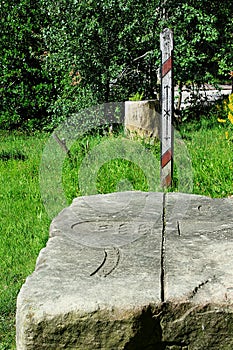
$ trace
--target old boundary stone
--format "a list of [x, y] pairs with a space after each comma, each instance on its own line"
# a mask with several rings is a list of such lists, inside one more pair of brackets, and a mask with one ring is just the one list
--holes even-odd
[[129, 133], [133, 135], [137, 135], [144, 138], [159, 138], [160, 127], [159, 100], [146, 100], [144, 101], [125, 101], [125, 129], [129, 131]]
[[232, 221], [233, 203], [232, 199], [211, 199], [206, 197], [176, 193], [158, 193], [124, 192], [118, 193], [77, 198], [53, 220], [47, 245], [39, 254], [35, 271], [27, 279], [18, 296], [17, 303], [17, 350], [53, 349], [108, 350], [133, 349], [176, 350], [233, 349], [233, 225]]

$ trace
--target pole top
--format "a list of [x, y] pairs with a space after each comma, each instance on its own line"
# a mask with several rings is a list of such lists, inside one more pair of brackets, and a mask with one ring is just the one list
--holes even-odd
[[162, 32], [160, 34], [160, 47], [161, 51], [171, 52], [173, 49], [173, 31], [169, 28], [164, 28]]

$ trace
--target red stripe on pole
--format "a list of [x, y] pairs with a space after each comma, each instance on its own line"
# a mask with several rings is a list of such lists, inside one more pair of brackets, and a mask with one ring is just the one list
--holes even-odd
[[173, 92], [173, 78], [172, 74], [173, 64], [173, 34], [171, 30], [166, 27], [160, 34], [161, 62], [161, 173], [161, 183], [163, 187], [167, 187], [171, 186], [172, 182], [173, 164], [173, 142], [174, 144], [173, 135], [172, 121], [173, 117], [173, 103], [174, 99]]
[[166, 176], [164, 180], [164, 184], [163, 185], [167, 187], [171, 186], [172, 182], [172, 178], [170, 174]]
[[170, 149], [166, 151], [162, 156], [161, 164], [162, 168], [170, 161], [171, 161], [172, 157], [172, 153], [171, 149]]
[[170, 57], [163, 63], [162, 68], [162, 77], [163, 77], [171, 70], [172, 66], [172, 58]]

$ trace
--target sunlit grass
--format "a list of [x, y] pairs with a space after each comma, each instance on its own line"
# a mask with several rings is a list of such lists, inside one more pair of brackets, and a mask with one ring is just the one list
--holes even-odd
[[[39, 179], [39, 170], [43, 148], [49, 136], [45, 134], [27, 136], [20, 134], [9, 134], [3, 131], [0, 135], [0, 181], [1, 185], [0, 200], [0, 209], [1, 213], [0, 228], [1, 232], [0, 239], [0, 349], [15, 349], [15, 327], [14, 323], [17, 295], [27, 276], [33, 271], [39, 251], [46, 244], [50, 222], [41, 198]], [[135, 141], [127, 141], [123, 135], [97, 135], [87, 135], [73, 144], [70, 158], [66, 157], [63, 166], [62, 182], [68, 205], [73, 198], [84, 194], [101, 193], [130, 190], [139, 190], [146, 191], [159, 189], [159, 163], [160, 151], [159, 142], [151, 145], [142, 140], [138, 139], [136, 147]], [[212, 127], [203, 127], [194, 131], [190, 128], [184, 129], [181, 133], [183, 137], [179, 139], [174, 153], [179, 153], [185, 171], [186, 164], [183, 158], [188, 157], [192, 168], [185, 172], [184, 189], [185, 182], [193, 184], [192, 192], [198, 194], [214, 197], [226, 197], [233, 194], [233, 143], [230, 138], [226, 139], [224, 127], [216, 125]], [[174, 190], [179, 191], [178, 173], [176, 169]], [[127, 148], [126, 154], [120, 149], [121, 145]], [[80, 173], [83, 177], [81, 183], [79, 179]], [[150, 166], [154, 160], [154, 168]], [[94, 181], [94, 187], [90, 185]], [[153, 169], [154, 173], [149, 170]]]
[[225, 132], [222, 127], [215, 126], [214, 128], [205, 130], [202, 129], [192, 133], [191, 138], [186, 144], [190, 154], [192, 162], [193, 176], [193, 192], [197, 194], [206, 195], [212, 197], [226, 197], [233, 194], [233, 143], [231, 140], [227, 140], [225, 136]]
[[14, 349], [15, 345], [15, 328], [14, 324], [16, 297], [22, 284], [25, 280], [26, 276], [32, 272], [35, 265], [36, 257], [41, 249], [45, 244], [48, 237], [48, 233], [49, 221], [40, 198], [40, 194], [38, 180], [38, 173], [42, 149], [46, 139], [46, 135], [26, 137], [23, 135], [9, 135], [4, 132], [0, 134], [0, 181], [1, 185], [0, 200], [0, 210], [1, 214], [0, 225], [0, 331], [0, 349]]

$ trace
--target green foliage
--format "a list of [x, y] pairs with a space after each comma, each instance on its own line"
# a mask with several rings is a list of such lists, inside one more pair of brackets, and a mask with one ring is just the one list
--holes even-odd
[[32, 136], [28, 137], [22, 134], [10, 134], [0, 132], [0, 180], [1, 184], [0, 203], [0, 210], [1, 214], [0, 227], [1, 232], [0, 239], [0, 289], [1, 293], [0, 300], [0, 349], [8, 350], [15, 349], [15, 318], [16, 298], [19, 291], [26, 278], [34, 269], [36, 258], [40, 250], [46, 243], [48, 236], [49, 221], [41, 200], [38, 179], [39, 168], [41, 152], [46, 141], [48, 135]]
[[31, 0], [18, 0], [13, 3], [10, 1], [2, 1], [0, 7], [1, 28], [0, 49], [1, 53], [0, 68], [1, 73], [0, 94], [0, 128], [4, 128], [8, 129], [15, 128], [25, 128], [34, 129], [34, 124], [38, 127], [42, 126], [45, 121], [46, 109], [49, 103], [49, 98], [51, 90], [51, 84], [48, 79], [46, 71], [42, 69], [41, 65], [43, 57], [43, 42], [41, 36], [41, 17], [40, 8], [36, 2], [32, 4]]
[[11, 350], [16, 349], [15, 342], [15, 315], [12, 311], [8, 314], [0, 314], [0, 350]]
[[[0, 288], [1, 292], [0, 305], [0, 342], [2, 349], [14, 349], [15, 330], [13, 326], [15, 314], [16, 296], [26, 277], [33, 271], [39, 251], [45, 245], [48, 238], [49, 221], [41, 200], [39, 182], [39, 169], [42, 150], [48, 139], [48, 135], [44, 134], [29, 136], [21, 134], [14, 134], [0, 133], [1, 148], [0, 153], [10, 155], [25, 155], [24, 159], [12, 156], [8, 160], [0, 158], [0, 179], [3, 185], [0, 196], [0, 210], [2, 215], [0, 225], [1, 232], [0, 241]], [[233, 194], [232, 183], [232, 176], [233, 164], [232, 160], [233, 144], [230, 140], [226, 140], [222, 129], [217, 122], [210, 127], [204, 127], [194, 132], [192, 127], [183, 127], [183, 133], [192, 164], [194, 188], [193, 192], [197, 194], [206, 195], [214, 197], [225, 197]], [[114, 191], [130, 189], [147, 190], [148, 184], [141, 168], [135, 163], [129, 160], [117, 158], [103, 164], [99, 169], [97, 177], [97, 188], [100, 193], [106, 193]], [[86, 135], [78, 140], [71, 148], [72, 159], [67, 158], [64, 162], [62, 180], [69, 204], [75, 196], [80, 195], [78, 184], [78, 170], [83, 160], [95, 147], [113, 138], [117, 138], [123, 135], [106, 135], [97, 134], [93, 135]], [[154, 154], [159, 155], [159, 144], [149, 145], [141, 140], [140, 144]]]
[[[175, 45], [174, 54], [174, 74], [175, 82], [179, 87], [179, 100], [181, 100], [182, 90], [183, 86], [189, 86], [192, 99], [191, 102], [191, 107], [182, 112], [180, 120], [188, 119], [189, 120], [198, 119], [210, 109], [205, 99], [200, 97], [198, 92], [200, 88], [204, 89], [206, 83], [214, 85], [218, 88], [218, 83], [222, 81], [230, 83], [229, 73], [232, 69], [233, 56], [232, 43], [232, 19], [231, 10], [232, 4], [230, 0], [221, 1], [221, 7], [218, 0], [197, 1], [195, 0], [180, 2], [175, 2], [171, 0], [167, 0], [163, 5], [166, 10], [167, 15], [163, 20], [163, 25], [173, 28]], [[179, 104], [178, 102], [178, 112], [181, 113]]]
[[232, 182], [233, 178], [232, 174], [233, 168], [232, 154], [233, 150], [233, 143], [226, 139], [224, 134], [219, 126], [214, 126], [213, 124], [212, 128], [202, 128], [195, 132], [190, 132], [188, 135], [190, 139], [186, 141], [192, 162], [194, 186], [193, 191], [195, 194], [206, 195], [212, 197], [226, 197], [233, 194]]
[[49, 16], [48, 24], [43, 30], [44, 39], [47, 45], [46, 69], [52, 77], [56, 77], [58, 94], [62, 96], [65, 86], [60, 85], [62, 80], [73, 70], [79, 73], [81, 78], [80, 87], [90, 89], [99, 103], [124, 100], [141, 87], [147, 96], [154, 94], [154, 89], [156, 85], [156, 70], [159, 60], [159, 44], [158, 37], [159, 33], [154, 30], [154, 25], [157, 15], [155, 11], [157, 1], [153, 1], [149, 4], [145, 1], [132, 0], [124, 1], [88, 1], [88, 7], [85, 1], [78, 2], [65, 0], [61, 1], [55, 6], [52, 0], [41, 0], [41, 7]]
[[[108, 193], [126, 190], [138, 190], [147, 191], [151, 184], [150, 182], [152, 174], [144, 173], [147, 169], [142, 169], [138, 163], [141, 158], [141, 165], [143, 162], [141, 155], [141, 151], [145, 149], [144, 157], [148, 156], [148, 161], [144, 160], [144, 166], [154, 170], [153, 157], [156, 157], [159, 164], [159, 151], [160, 153], [159, 141], [153, 145], [149, 145], [144, 139], [139, 138], [134, 141], [129, 141], [121, 131], [114, 133], [106, 133], [102, 135], [99, 133], [89, 134], [77, 140], [72, 146], [70, 156], [65, 159], [63, 170], [63, 177], [64, 189], [70, 204], [74, 198], [81, 195], [88, 195], [98, 193]], [[89, 181], [90, 175], [97, 180], [93, 187], [92, 181]], [[85, 182], [85, 186], [80, 186], [84, 177]], [[154, 184], [161, 182], [153, 179]], [[82, 166], [82, 176], [79, 171]], [[159, 169], [157, 169], [157, 174], [159, 178]], [[126, 155], [122, 159], [122, 153]], [[131, 159], [127, 159], [130, 155]], [[154, 171], [153, 176], [156, 176]], [[159, 186], [155, 185], [156, 189]], [[79, 178], [77, 175], [79, 172]]]
[[[145, 175], [140, 167], [134, 163], [124, 159], [114, 159], [103, 165], [99, 171], [97, 179], [99, 193], [106, 193], [119, 192], [129, 190], [137, 190], [148, 191], [148, 184]], [[108, 175], [106, 178], [106, 173]]]
[[27, 156], [20, 150], [14, 150], [8, 151], [2, 150], [0, 153], [0, 160], [4, 160], [7, 161], [11, 159], [21, 160], [25, 160]]
[[19, 128], [28, 130], [41, 129], [50, 130], [71, 114], [85, 108], [106, 102], [126, 100], [138, 91], [143, 92], [144, 99], [155, 98], [159, 88], [157, 84], [157, 72], [160, 65], [160, 51], [159, 34], [164, 26], [173, 28], [175, 41], [174, 59], [175, 65], [174, 79], [181, 87], [189, 81], [199, 87], [205, 82], [214, 83], [223, 79], [227, 81], [228, 73], [232, 68], [233, 54], [231, 0], [223, 0], [220, 7], [218, 0], [206, 1], [194, 0], [182, 2], [153, 0], [149, 2], [145, 0], [90, 0], [86, 1], [62, 0], [55, 2], [51, 0], [40, 0], [32, 4], [30, 0], [16, 0], [13, 5], [11, 1], [7, 0], [0, 3], [1, 33], [0, 43], [1, 55], [0, 67], [2, 75], [0, 86], [0, 128]]
[[164, 6], [167, 10], [168, 14], [164, 24], [172, 27], [174, 31], [175, 43], [175, 77], [177, 82], [182, 80], [183, 84], [189, 80], [198, 84], [205, 82], [212, 82], [219, 78], [227, 80], [228, 73], [232, 68], [233, 55], [232, 46], [232, 17], [231, 12], [232, 2], [229, 0], [222, 1], [220, 6], [217, 0], [198, 1], [194, 0], [182, 2], [175, 2], [167, 0]]
[[225, 131], [225, 138], [232, 141], [233, 139], [233, 94], [230, 94], [227, 99], [225, 97], [222, 102], [217, 104], [215, 107], [216, 107], [215, 114], [219, 123], [221, 123]]
[[130, 96], [132, 97], [129, 97], [129, 101], [141, 101], [143, 98], [144, 93], [143, 92], [141, 93], [137, 92], [136, 94]]

